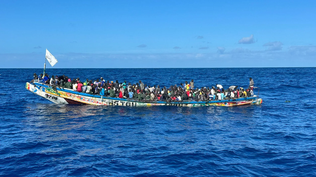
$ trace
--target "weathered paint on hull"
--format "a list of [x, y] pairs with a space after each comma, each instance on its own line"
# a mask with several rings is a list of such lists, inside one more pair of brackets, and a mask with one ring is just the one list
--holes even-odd
[[103, 98], [97, 95], [91, 95], [89, 94], [76, 92], [68, 89], [59, 89], [55, 90], [46, 85], [38, 83], [33, 84], [26, 82], [26, 89], [44, 98], [57, 104], [82, 104], [97, 105], [120, 106], [138, 107], [143, 106], [169, 106], [190, 107], [213, 106], [223, 106], [230, 107], [234, 106], [251, 105], [253, 104], [258, 105], [262, 104], [262, 99], [257, 97], [245, 98], [233, 100], [224, 100], [204, 102], [202, 101], [198, 102], [194, 101], [186, 102], [165, 102], [161, 101], [153, 102], [140, 102], [132, 100], [115, 98]]

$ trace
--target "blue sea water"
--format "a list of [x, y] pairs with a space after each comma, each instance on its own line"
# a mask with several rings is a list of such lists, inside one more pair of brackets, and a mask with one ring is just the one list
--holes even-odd
[[316, 85], [315, 80], [316, 68], [225, 68], [220, 69], [47, 69], [49, 75], [59, 75], [64, 74], [72, 78], [88, 79], [95, 79], [102, 76], [107, 80], [116, 80], [134, 83], [141, 79], [145, 84], [167, 86], [194, 79], [196, 87], [210, 86], [220, 83], [226, 88], [231, 85], [248, 86], [250, 77], [254, 78], [255, 85], [260, 87], [259, 95], [263, 100], [262, 106], [224, 107], [204, 107], [196, 108], [174, 107], [113, 107], [82, 105], [56, 105], [30, 92], [25, 89], [25, 82], [30, 81], [34, 72], [41, 73], [43, 69], [0, 69], [0, 176], [316, 176]]

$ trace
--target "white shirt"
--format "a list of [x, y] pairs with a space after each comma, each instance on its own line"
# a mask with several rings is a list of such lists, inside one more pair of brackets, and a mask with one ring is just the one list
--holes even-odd
[[75, 83], [77, 84], [73, 84], [73, 90], [77, 91], [75, 90], [77, 90], [77, 85], [79, 84]]
[[92, 87], [89, 85], [88, 84], [86, 91], [86, 93], [89, 93], [91, 91]]
[[218, 99], [218, 100], [222, 100], [221, 93], [217, 93]]
[[215, 94], [215, 90], [213, 89], [211, 89], [211, 94], [214, 95]]

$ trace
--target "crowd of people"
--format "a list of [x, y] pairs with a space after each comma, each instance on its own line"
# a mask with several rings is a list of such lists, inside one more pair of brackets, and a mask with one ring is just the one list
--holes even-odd
[[194, 85], [194, 79], [189, 82], [181, 83], [180, 86], [174, 85], [170, 86], [169, 88], [152, 85], [152, 86], [144, 84], [142, 81], [134, 84], [128, 83], [125, 81], [119, 83], [117, 79], [115, 82], [111, 81], [105, 81], [102, 77], [93, 81], [86, 79], [86, 81], [81, 81], [79, 78], [75, 79], [71, 79], [65, 75], [59, 76], [53, 76], [49, 77], [46, 73], [44, 77], [43, 74], [38, 76], [34, 73], [32, 82], [38, 82], [46, 84], [54, 88], [68, 89], [79, 92], [90, 94], [100, 95], [104, 97], [131, 99], [139, 101], [163, 101], [172, 102], [193, 101], [191, 100], [200, 101], [225, 100], [234, 99], [245, 97], [252, 97], [254, 94], [253, 90], [254, 86], [254, 82], [252, 78], [249, 79], [249, 87], [246, 89], [236, 86], [231, 86], [225, 90], [222, 85], [218, 84], [210, 88], [209, 87], [195, 88]]

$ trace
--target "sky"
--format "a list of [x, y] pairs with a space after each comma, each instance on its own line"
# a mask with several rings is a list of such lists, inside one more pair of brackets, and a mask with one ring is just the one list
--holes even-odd
[[75, 0], [33, 0], [29, 1], [21, 0], [0, 0], [0, 68], [42, 68], [45, 61], [45, 52], [47, 48], [59, 61], [53, 68], [192, 68], [259, 67], [316, 67], [316, 0], [294, 1], [290, 0], [242, 1], [221, 1], [199, 0], [195, 1], [179, 0], [114, 0], [91, 1]]

